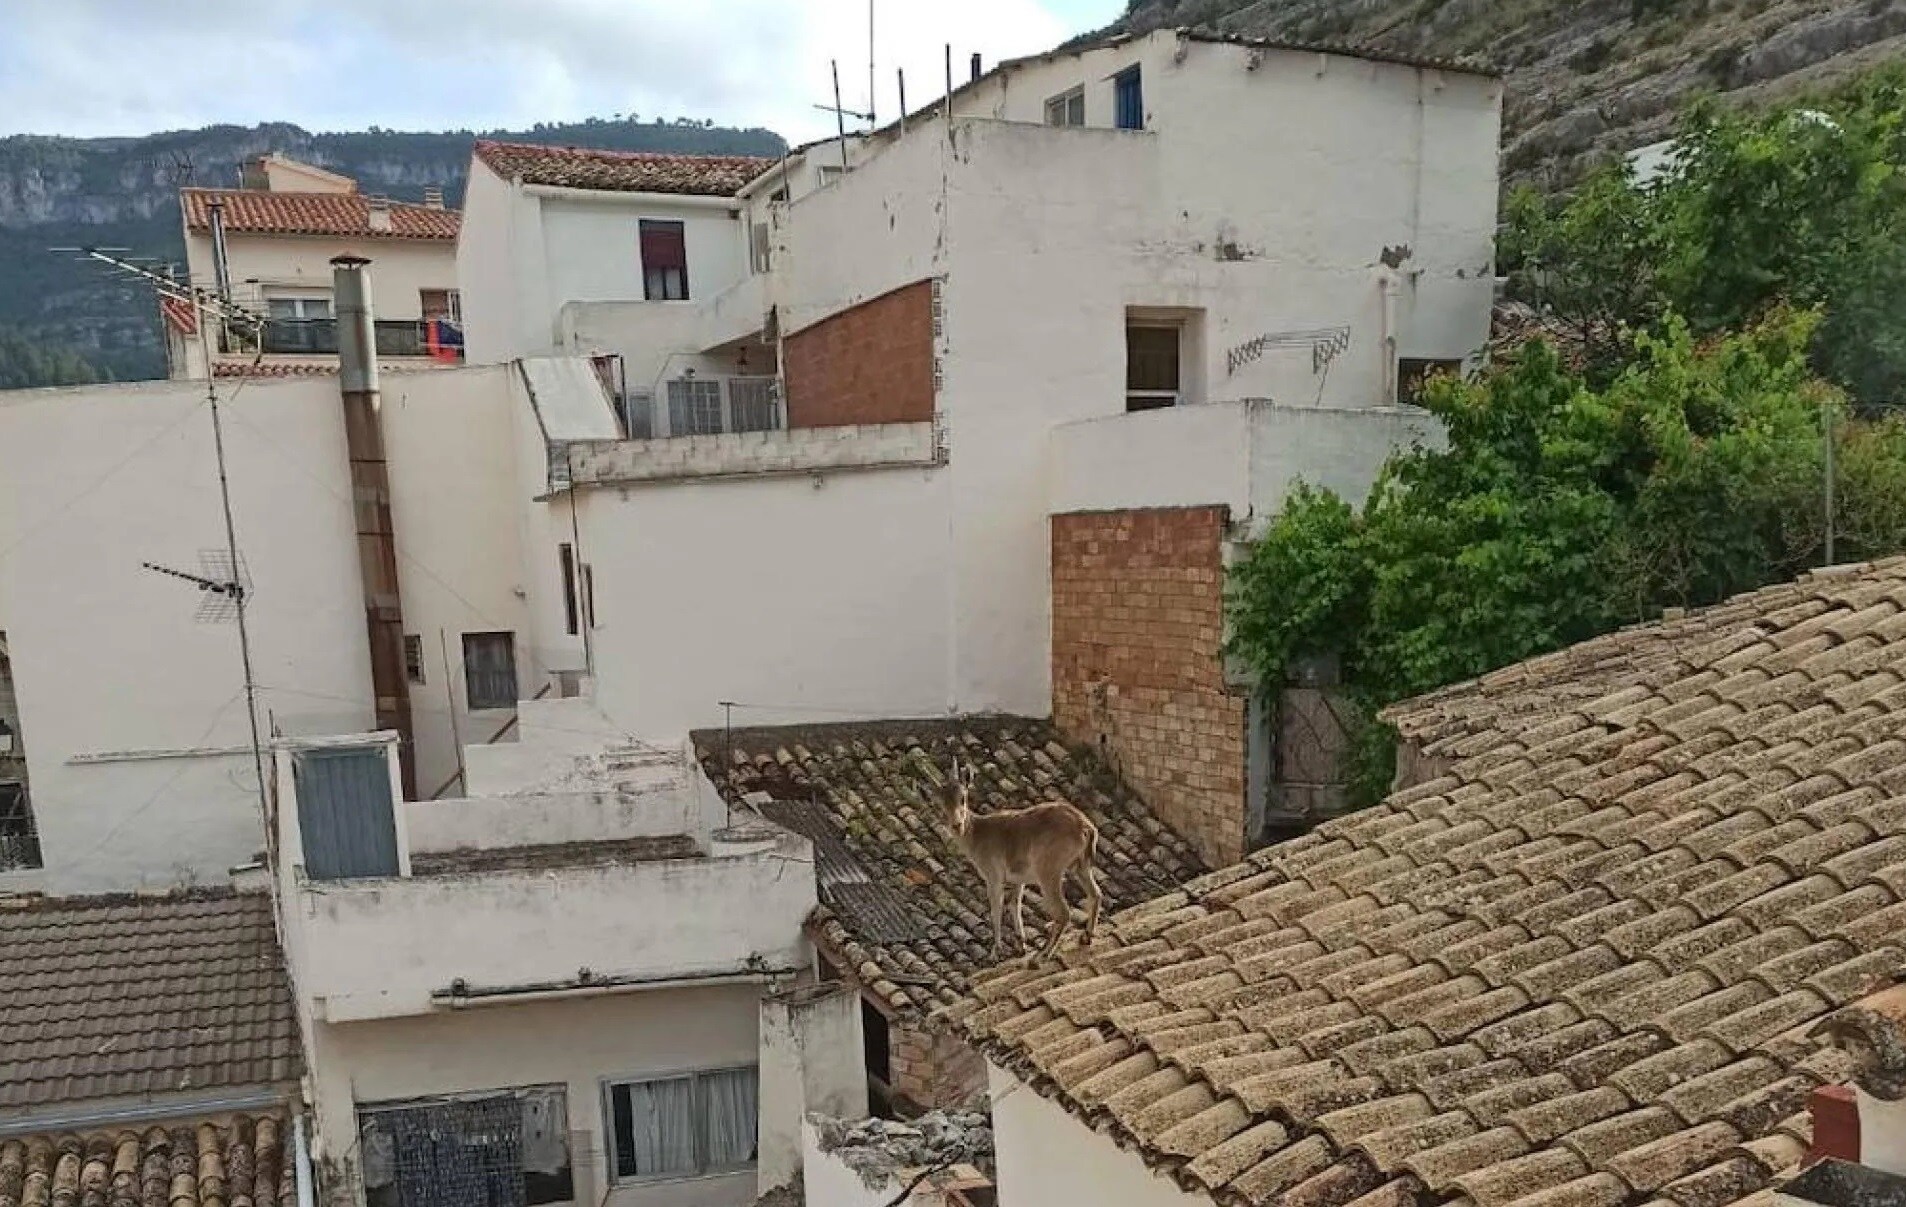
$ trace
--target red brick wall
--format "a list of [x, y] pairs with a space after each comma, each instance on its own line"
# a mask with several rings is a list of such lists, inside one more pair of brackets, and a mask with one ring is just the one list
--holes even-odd
[[1068, 735], [1101, 748], [1159, 816], [1188, 839], [1207, 862], [1217, 867], [1243, 857], [1246, 825], [1245, 755], [1246, 697], [1226, 691], [1223, 669], [1222, 550], [1228, 510], [1216, 506], [1055, 515], [1051, 519], [1052, 684], [1055, 721]]
[[951, 1035], [907, 1025], [890, 1019], [889, 1063], [892, 1089], [907, 1107], [925, 1111], [942, 1108], [966, 1108], [986, 1091], [986, 1074], [984, 1061], [975, 1050]]
[[844, 310], [784, 338], [781, 351], [790, 427], [805, 427], [930, 420], [934, 412], [932, 282], [923, 280]]

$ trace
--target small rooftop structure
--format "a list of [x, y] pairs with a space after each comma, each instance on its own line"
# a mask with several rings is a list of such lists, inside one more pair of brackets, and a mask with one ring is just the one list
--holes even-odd
[[1114, 916], [1098, 944], [1035, 969], [1003, 968], [975, 976], [973, 997], [950, 1011], [992, 1060], [1191, 1191], [1223, 1203], [1468, 1201], [1484, 1207], [1665, 1203], [1711, 1207], [1762, 1191], [1805, 1151], [1809, 1093], [1854, 1074], [1855, 1061], [1813, 1032], [1819, 1020], [1896, 979], [1906, 962], [1906, 558], [1817, 573], [1671, 619], [1609, 635], [1400, 706], [1390, 714], [1426, 770], [1383, 802]]

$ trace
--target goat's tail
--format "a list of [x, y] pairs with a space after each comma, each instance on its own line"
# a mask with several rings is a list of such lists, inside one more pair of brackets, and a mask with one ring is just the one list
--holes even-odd
[[1102, 904], [1102, 894], [1096, 879], [1095, 868], [1099, 835], [1098, 827], [1087, 818], [1085, 825], [1085, 840], [1083, 850], [1076, 865], [1086, 896], [1085, 944], [1090, 945], [1095, 935]]

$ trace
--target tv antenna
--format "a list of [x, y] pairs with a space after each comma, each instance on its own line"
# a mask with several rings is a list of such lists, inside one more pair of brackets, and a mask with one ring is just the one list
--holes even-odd
[[864, 121], [870, 134], [876, 127], [875, 50], [875, 0], [868, 0], [868, 50], [867, 54], [868, 86], [866, 108], [864, 112], [845, 108], [841, 99], [838, 59], [830, 59], [833, 88], [833, 105], [817, 104], [813, 108], [834, 114], [836, 118], [842, 170], [847, 168], [846, 142], [846, 120], [851, 117], [857, 122]]
[[195, 619], [200, 623], [230, 623], [236, 621], [239, 609], [251, 596], [251, 582], [248, 572], [241, 559], [235, 563], [227, 551], [202, 549], [199, 553], [200, 573], [195, 574], [148, 561], [140, 562], [143, 569], [195, 584], [203, 594]]
[[[211, 339], [212, 319], [217, 318], [222, 331], [237, 328], [255, 336], [258, 349], [253, 364], [262, 359], [266, 316], [237, 305], [217, 291], [203, 289], [175, 276], [169, 266], [163, 272], [122, 254], [127, 249], [88, 247], [51, 249], [74, 254], [82, 260], [102, 264], [124, 278], [140, 280], [153, 285], [162, 306], [176, 307], [175, 313], [192, 317], [204, 362], [207, 405], [211, 419], [225, 537], [224, 552], [201, 553], [201, 574], [195, 575], [144, 562], [146, 568], [197, 583], [208, 594], [199, 611], [201, 621], [220, 619], [228, 607], [238, 633], [253, 762], [268, 854], [275, 854], [276, 843], [265, 778], [257, 696], [246, 610], [252, 587], [237, 545]], [[232, 391], [234, 398], [246, 378]]]

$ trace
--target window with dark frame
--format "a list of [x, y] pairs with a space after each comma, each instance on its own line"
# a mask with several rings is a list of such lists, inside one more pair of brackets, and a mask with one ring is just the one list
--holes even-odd
[[1115, 124], [1120, 129], [1139, 130], [1144, 128], [1144, 112], [1140, 66], [1135, 65], [1114, 76]]
[[684, 224], [679, 221], [639, 220], [639, 243], [646, 301], [687, 300], [689, 296]]
[[580, 568], [583, 621], [592, 631], [597, 627], [593, 583], [593, 565], [583, 563]]
[[565, 1091], [559, 1087], [536, 1087], [418, 1102], [370, 1104], [358, 1108], [359, 1154], [367, 1207], [441, 1207], [446, 1203], [511, 1203], [530, 1207], [571, 1201], [575, 1196]]
[[420, 294], [420, 310], [422, 320], [443, 320], [453, 322], [461, 322], [460, 295], [457, 289], [421, 289]]
[[1126, 411], [1133, 412], [1170, 407], [1179, 403], [1181, 387], [1181, 330], [1178, 326], [1135, 323], [1126, 326]]
[[426, 682], [421, 635], [408, 634], [404, 636], [404, 653], [407, 681], [414, 685], [422, 685]]
[[1455, 376], [1461, 373], [1461, 361], [1457, 359], [1415, 358], [1399, 358], [1397, 373], [1397, 401], [1401, 403], [1416, 404], [1420, 402], [1425, 388], [1430, 380], [1438, 376]]
[[467, 705], [470, 710], [507, 709], [517, 707], [518, 691], [514, 652], [514, 636], [512, 632], [479, 632], [462, 634], [463, 655]]
[[565, 617], [565, 630], [568, 635], [577, 635], [579, 631], [578, 589], [576, 566], [573, 547], [570, 543], [561, 543], [559, 547], [559, 561]]
[[1051, 127], [1085, 126], [1085, 95], [1083, 85], [1048, 99], [1045, 103], [1045, 123]]
[[758, 1123], [758, 1068], [748, 1067], [683, 1073], [650, 1079], [618, 1080], [604, 1083], [611, 1176], [617, 1182], [692, 1177], [747, 1170], [755, 1166]]

